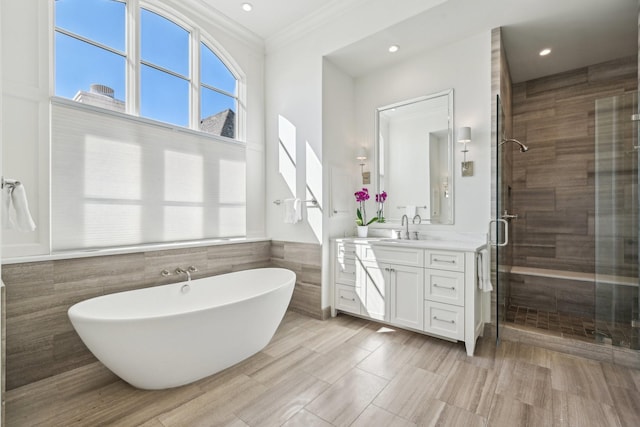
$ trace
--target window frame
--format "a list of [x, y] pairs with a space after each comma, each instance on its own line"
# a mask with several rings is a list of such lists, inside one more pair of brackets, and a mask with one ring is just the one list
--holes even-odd
[[[155, 122], [164, 127], [169, 127], [178, 131], [185, 130], [216, 138], [240, 142], [246, 142], [246, 77], [232, 57], [206, 30], [165, 3], [140, 0], [115, 0], [125, 4], [125, 53], [56, 26], [55, 11], [55, 0], [51, 0], [51, 46], [50, 99], [68, 100], [68, 98], [55, 95], [55, 47], [55, 33], [63, 34], [125, 58], [125, 112], [129, 117], [146, 122]], [[141, 20], [142, 8], [157, 14], [182, 28], [189, 33], [189, 75], [187, 80], [189, 87], [189, 96], [188, 127], [181, 126], [147, 117], [141, 115], [141, 70], [144, 65], [184, 80], [185, 76], [141, 59]], [[232, 97], [236, 103], [235, 120], [235, 139], [206, 132], [200, 130], [201, 101], [200, 97], [201, 87]], [[221, 89], [200, 82], [200, 47], [201, 43], [213, 52], [227, 68], [236, 81], [236, 94], [231, 94]], [[81, 109], [90, 106], [75, 102]], [[99, 107], [91, 106], [106, 111]]]

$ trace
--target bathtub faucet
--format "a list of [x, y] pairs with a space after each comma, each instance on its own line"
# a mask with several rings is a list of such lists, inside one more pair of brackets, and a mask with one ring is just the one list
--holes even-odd
[[176, 274], [186, 274], [187, 276], [187, 281], [191, 281], [191, 274], [192, 272], [196, 272], [199, 270], [194, 266], [189, 266], [186, 270], [180, 267], [176, 268], [175, 271]]

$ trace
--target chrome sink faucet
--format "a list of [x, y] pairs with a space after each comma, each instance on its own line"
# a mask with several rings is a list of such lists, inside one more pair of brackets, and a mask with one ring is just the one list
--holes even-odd
[[409, 229], [408, 230], [409, 224], [409, 220], [407, 215], [406, 214], [402, 216], [402, 219], [401, 226], [405, 226], [405, 228], [404, 239], [409, 240], [410, 240]]

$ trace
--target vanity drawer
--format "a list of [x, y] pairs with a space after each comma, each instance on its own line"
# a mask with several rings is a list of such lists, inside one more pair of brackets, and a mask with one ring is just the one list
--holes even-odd
[[335, 264], [335, 281], [341, 283], [355, 285], [356, 277], [356, 269], [355, 258], [341, 257], [343, 258], [337, 257]]
[[335, 308], [342, 311], [349, 312], [356, 314], [361, 314], [361, 305], [360, 298], [355, 287], [346, 286], [337, 284], [335, 287]]
[[432, 268], [444, 270], [464, 272], [465, 267], [464, 264], [465, 256], [463, 252], [442, 251], [426, 250], [425, 253], [425, 268]]
[[379, 262], [409, 266], [422, 267], [424, 266], [424, 252], [422, 249], [404, 248], [391, 247], [382, 245], [362, 245], [360, 248], [360, 256], [362, 260]]
[[464, 307], [457, 306], [425, 300], [424, 305], [424, 331], [426, 332], [453, 339], [460, 340], [464, 340]]
[[429, 300], [462, 306], [464, 305], [464, 286], [465, 280], [464, 273], [443, 270], [425, 269], [424, 298]]
[[353, 243], [342, 242], [338, 242], [337, 245], [337, 254], [338, 258], [355, 258], [356, 254], [356, 245]]

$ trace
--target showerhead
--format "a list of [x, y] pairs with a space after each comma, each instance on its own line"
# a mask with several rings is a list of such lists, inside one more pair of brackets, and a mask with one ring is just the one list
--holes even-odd
[[498, 145], [500, 146], [508, 142], [512, 142], [518, 144], [520, 147], [519, 151], [525, 153], [523, 152], [527, 152], [529, 149], [527, 146], [515, 139], [505, 139]]

